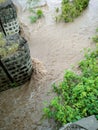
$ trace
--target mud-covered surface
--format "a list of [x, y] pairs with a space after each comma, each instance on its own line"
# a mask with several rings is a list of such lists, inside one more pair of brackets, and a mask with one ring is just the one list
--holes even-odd
[[[51, 90], [51, 85], [53, 82], [57, 82], [63, 78], [65, 68], [66, 69], [71, 68], [71, 64], [77, 66], [77, 64], [83, 57], [83, 52], [80, 51], [84, 49], [82, 48], [86, 48], [90, 47], [93, 49], [95, 45], [92, 41], [92, 36], [94, 35], [95, 31], [95, 30], [98, 26], [98, 0], [91, 0], [89, 6], [80, 17], [77, 18], [74, 22], [70, 23], [58, 23], [56, 24], [54, 20], [55, 14], [55, 7], [57, 7], [60, 5], [60, 1], [55, 2], [55, 0], [51, 0], [47, 2], [47, 6], [41, 8], [44, 12], [44, 19], [43, 17], [40, 21], [39, 19], [36, 24], [31, 24], [28, 17], [29, 17], [30, 13], [28, 11], [22, 12], [20, 8], [20, 10], [18, 10], [18, 14], [19, 20], [21, 24], [23, 34], [29, 42], [30, 52], [31, 50], [31, 55], [33, 58], [37, 58], [39, 60], [33, 59], [34, 72], [30, 82], [26, 83], [25, 85], [18, 88], [11, 89], [4, 92], [0, 93], [0, 130], [52, 130], [52, 126], [55, 123], [51, 122], [53, 121], [49, 122], [46, 119], [45, 122], [42, 118], [44, 103], [44, 101], [48, 101], [48, 103], [53, 96], [53, 94]], [[55, 130], [55, 128], [53, 128], [53, 130]]]

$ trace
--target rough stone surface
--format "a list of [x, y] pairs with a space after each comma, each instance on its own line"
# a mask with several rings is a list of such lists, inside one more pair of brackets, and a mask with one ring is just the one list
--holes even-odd
[[61, 128], [60, 130], [97, 130], [98, 128], [98, 122], [95, 117], [94, 115], [86, 118], [84, 118], [74, 123], [70, 123]]
[[13, 4], [11, 0], [5, 0], [1, 2], [0, 3], [0, 9], [1, 9], [12, 4]]
[[30, 7], [31, 8], [35, 8], [39, 7], [44, 6], [47, 4], [46, 0], [42, 0], [38, 2], [34, 1], [33, 1], [29, 4], [28, 5], [28, 9]]
[[1, 61], [5, 67], [10, 76], [11, 78], [12, 76], [13, 82], [13, 83], [10, 80], [3, 67], [0, 64], [0, 71], [1, 69], [0, 78], [0, 91], [6, 90], [7, 89], [14, 86], [11, 85], [14, 83], [15, 86], [21, 85], [26, 82], [26, 81], [30, 79], [32, 72], [32, 62], [30, 56], [30, 52], [27, 44], [26, 41], [21, 38], [19, 37], [21, 36], [16, 37], [18, 38], [17, 41], [20, 40], [19, 43], [20, 43], [19, 46], [18, 50], [12, 54], [8, 56], [4, 57], [1, 58]]
[[16, 9], [14, 5], [11, 0], [5, 0], [5, 2], [1, 4], [0, 5], [0, 32], [2, 32], [6, 35], [11, 35], [12, 34], [19, 33], [19, 24], [17, 18], [17, 14]]
[[88, 130], [97, 130], [98, 128], [98, 122], [95, 117], [96, 116], [89, 116], [91, 117], [81, 119], [80, 121], [76, 122], [76, 124], [81, 126], [87, 129]]

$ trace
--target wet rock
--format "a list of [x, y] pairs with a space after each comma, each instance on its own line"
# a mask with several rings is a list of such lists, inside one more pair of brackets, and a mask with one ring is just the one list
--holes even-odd
[[44, 7], [43, 6], [47, 5], [47, 4], [46, 0], [41, 0], [37, 2], [33, 0], [32, 2], [28, 2], [28, 0], [19, 0], [15, 1], [17, 0], [12, 0], [14, 4], [15, 4], [18, 9], [19, 12], [19, 10], [23, 12], [27, 9], [32, 8]]
[[74, 123], [69, 123], [67, 124], [62, 128], [59, 130], [74, 130], [75, 127], [75, 130], [79, 130], [77, 129], [84, 130], [97, 130], [98, 128], [98, 122], [95, 117], [94, 115], [92, 116], [90, 116], [86, 118], [82, 118], [82, 119]]
[[13, 2], [17, 7], [17, 8], [22, 10], [23, 12], [27, 7], [27, 0], [12, 0]]
[[94, 115], [86, 118], [81, 119], [80, 121], [76, 122], [76, 124], [83, 127], [88, 130], [97, 130], [98, 128], [98, 122], [95, 117]]
[[41, 0], [37, 2], [35, 1], [33, 1], [28, 4], [27, 5], [28, 8], [35, 8], [45, 6], [47, 4], [46, 0]]

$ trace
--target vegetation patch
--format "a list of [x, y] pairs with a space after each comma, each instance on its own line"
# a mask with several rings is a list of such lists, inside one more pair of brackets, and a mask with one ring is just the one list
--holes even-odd
[[13, 43], [7, 44], [6, 38], [5, 40], [2, 34], [1, 32], [0, 34], [0, 57], [5, 57], [9, 55], [13, 54], [18, 50], [19, 44], [17, 43]]
[[93, 37], [93, 41], [96, 43], [98, 43], [98, 29], [97, 27], [96, 32], [97, 34]]
[[0, 0], [0, 3], [3, 3], [7, 0]]
[[40, 9], [36, 10], [36, 11], [32, 9], [29, 9], [32, 14], [29, 18], [30, 18], [30, 22], [33, 23], [37, 22], [36, 21], [44, 16], [43, 13], [44, 12]]
[[54, 119], [57, 124], [58, 127], [70, 122], [74, 122], [84, 117], [90, 116], [91, 115], [95, 115], [98, 120], [98, 46], [95, 47], [97, 48], [93, 51], [88, 50], [85, 54], [85, 59], [80, 62], [79, 65], [79, 66], [81, 70], [81, 74], [79, 75], [78, 76], [75, 72], [67, 70], [64, 76], [64, 77], [63, 81], [58, 84], [60, 85], [53, 84], [53, 88], [54, 92], [58, 95], [51, 100], [49, 105], [48, 106], [44, 108], [44, 116], [50, 119]]
[[78, 17], [84, 9], [88, 6], [89, 2], [89, 0], [70, 0], [72, 1], [68, 0], [62, 0], [62, 5], [61, 9], [62, 11], [61, 15], [56, 17], [56, 21], [62, 20], [66, 22], [70, 22], [74, 20], [74, 18]]

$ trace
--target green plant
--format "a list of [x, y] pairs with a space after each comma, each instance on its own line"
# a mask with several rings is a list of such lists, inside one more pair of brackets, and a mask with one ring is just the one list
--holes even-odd
[[31, 16], [29, 17], [31, 22], [31, 23], [35, 23], [37, 21], [38, 17], [36, 16]]
[[64, 76], [64, 77], [63, 81], [58, 84], [59, 85], [53, 84], [53, 88], [54, 92], [58, 95], [51, 100], [49, 105], [48, 106], [44, 108], [44, 116], [49, 118], [53, 118], [57, 124], [58, 127], [62, 126], [62, 125], [70, 122], [74, 122], [84, 117], [86, 117], [94, 114], [98, 120], [98, 46], [95, 47], [97, 48], [93, 51], [91, 52], [89, 49], [86, 53], [85, 51], [85, 59], [80, 62], [79, 65], [79, 66], [81, 70], [81, 74], [79, 75], [75, 74], [75, 72], [67, 70]]
[[9, 85], [11, 86], [9, 87], [14, 88], [18, 86], [16, 82], [14, 82]]
[[74, 0], [73, 2], [77, 10], [79, 10], [81, 12], [88, 6], [89, 0], [81, 0], [83, 1], [79, 0]]
[[41, 9], [37, 9], [37, 10], [32, 8], [31, 4], [32, 6], [32, 4], [36, 5], [40, 0], [28, 0], [27, 2], [29, 6], [29, 10], [31, 14], [32, 13], [33, 14], [29, 17], [32, 24], [33, 23], [37, 22], [37, 20], [43, 16], [43, 11]]
[[6, 1], [7, 0], [0, 0], [0, 3], [2, 3]]
[[39, 9], [36, 11], [32, 9], [29, 9], [29, 11], [33, 14], [29, 17], [31, 22], [31, 23], [35, 23], [37, 20], [43, 16], [43, 11], [40, 9]]
[[55, 9], [56, 13], [60, 12], [59, 11], [59, 8], [58, 7]]
[[65, 5], [63, 6], [62, 7], [62, 16], [61, 14], [62, 19], [66, 22], [70, 22], [73, 21], [73, 20], [76, 16], [77, 15], [76, 11], [77, 11], [75, 7], [76, 6], [72, 6], [74, 5], [70, 3], [67, 3], [65, 7]]
[[38, 18], [41, 18], [43, 15], [43, 11], [40, 9], [38, 9], [36, 13]]
[[18, 50], [19, 44], [17, 43], [10, 43], [9, 47], [8, 45], [6, 45], [7, 42], [2, 33], [0, 33], [0, 56], [3, 57], [10, 55], [14, 53]]
[[71, 3], [70, 0], [62, 0], [62, 5], [61, 10], [62, 8], [61, 20], [64, 20], [66, 22], [70, 22], [74, 20], [74, 18], [75, 18], [80, 15], [83, 10], [88, 6], [89, 2], [89, 0], [73, 0]]
[[98, 35], [97, 35], [93, 37], [93, 41], [96, 43], [98, 43]]
[[[98, 34], [97, 34], [92, 38], [95, 43], [98, 43]], [[96, 30], [96, 33], [98, 33], [98, 27]]]

